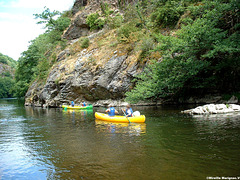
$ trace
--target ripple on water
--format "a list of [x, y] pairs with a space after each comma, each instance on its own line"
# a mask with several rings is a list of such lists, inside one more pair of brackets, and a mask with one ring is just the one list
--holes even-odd
[[239, 119], [229, 118], [219, 118], [205, 119], [201, 117], [194, 117], [184, 116], [176, 113], [176, 109], [170, 109], [145, 107], [141, 110], [141, 114], [145, 114], [147, 118], [146, 123], [140, 124], [122, 124], [99, 122], [95, 121], [93, 112], [76, 111], [72, 112], [65, 112], [60, 109], [54, 109], [22, 108], [10, 103], [8, 112], [6, 107], [0, 108], [0, 166], [2, 179], [35, 179], [35, 177], [42, 179], [139, 179], [204, 179], [208, 176], [238, 175], [239, 171], [239, 155], [240, 137], [239, 132], [240, 128]]

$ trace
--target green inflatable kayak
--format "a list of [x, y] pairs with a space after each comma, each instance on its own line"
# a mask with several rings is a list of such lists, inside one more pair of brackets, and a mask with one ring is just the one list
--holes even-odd
[[91, 109], [94, 107], [92, 105], [82, 106], [74, 106], [66, 105], [62, 105], [62, 108], [65, 109], [82, 109], [82, 110], [87, 109]]

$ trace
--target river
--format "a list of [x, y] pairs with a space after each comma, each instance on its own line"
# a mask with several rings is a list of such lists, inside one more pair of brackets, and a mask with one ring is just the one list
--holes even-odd
[[152, 180], [158, 179], [169, 180], [193, 180], [223, 177], [240, 177], [240, 114], [235, 114], [231, 115], [191, 116], [181, 114], [180, 111], [187, 108], [183, 106], [134, 107], [134, 110], [138, 110], [146, 116], [146, 123], [141, 124], [129, 123], [124, 124], [108, 123], [101, 121], [96, 121], [94, 117], [94, 112], [97, 111], [103, 112], [105, 108], [94, 108], [93, 111], [68, 111], [60, 109], [47, 109], [28, 107], [24, 107], [22, 102], [15, 99], [0, 99], [0, 180], [19, 179], [29, 180], [36, 179], [95, 179]]

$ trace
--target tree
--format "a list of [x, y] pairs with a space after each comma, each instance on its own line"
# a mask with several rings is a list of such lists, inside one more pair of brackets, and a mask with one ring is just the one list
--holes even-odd
[[37, 80], [35, 79], [42, 80], [47, 77], [48, 71], [51, 66], [51, 58], [50, 60], [51, 55], [54, 51], [55, 47], [59, 44], [64, 45], [65, 40], [62, 40], [61, 36], [64, 30], [68, 27], [70, 23], [70, 19], [64, 15], [64, 16], [58, 11], [51, 12], [48, 7], [47, 9], [45, 6], [45, 10], [40, 14], [34, 14], [36, 19], [41, 19], [37, 24], [46, 24], [45, 27], [48, 30], [43, 34], [39, 35], [38, 37], [31, 41], [31, 43], [27, 50], [23, 52], [21, 57], [19, 59], [16, 72], [16, 85], [15, 88], [19, 89], [16, 93], [17, 96], [20, 97], [24, 96], [28, 88], [32, 81]]
[[8, 77], [0, 77], [0, 98], [6, 98], [13, 97], [14, 91], [13, 93], [14, 89], [13, 88], [14, 84], [14, 80], [12, 78]]
[[[223, 93], [238, 91], [240, 88], [239, 77], [240, 79], [240, 61], [238, 55], [240, 52], [240, 45], [239, 41], [240, 35], [238, 30], [240, 24], [238, 16], [239, 9], [231, 1], [228, 3], [223, 3], [216, 1], [204, 1], [203, 4], [196, 7], [188, 7], [192, 14], [186, 25], [183, 25], [175, 34], [175, 36], [165, 36], [161, 34], [156, 34], [155, 37], [159, 45], [153, 50], [158, 51], [163, 55], [161, 61], [155, 62], [147, 67], [142, 74], [138, 76], [137, 82], [135, 88], [130, 92], [126, 93], [128, 101], [137, 101], [147, 99], [157, 99], [161, 97], [176, 97], [190, 95], [184, 92], [194, 92], [194, 90], [205, 92], [213, 89]], [[227, 25], [227, 28], [221, 25], [223, 24]]]
[[37, 19], [42, 19], [36, 23], [39, 24], [46, 24], [45, 27], [46, 28], [49, 30], [55, 29], [56, 25], [57, 27], [56, 19], [55, 21], [54, 17], [61, 14], [59, 11], [55, 11], [55, 9], [52, 13], [50, 10], [50, 9], [45, 6], [44, 8], [45, 10], [40, 14], [34, 14], [36, 20]]

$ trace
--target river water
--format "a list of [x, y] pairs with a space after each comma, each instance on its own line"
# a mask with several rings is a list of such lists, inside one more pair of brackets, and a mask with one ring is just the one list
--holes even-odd
[[240, 177], [240, 114], [235, 114], [228, 116], [219, 115], [205, 116], [190, 116], [181, 114], [180, 111], [187, 108], [182, 106], [134, 107], [134, 110], [139, 110], [141, 113], [146, 115], [146, 123], [140, 124], [124, 124], [109, 123], [95, 120], [94, 113], [96, 111], [102, 112], [105, 108], [94, 108], [93, 111], [67, 111], [60, 109], [44, 109], [40, 108], [24, 107], [22, 102], [15, 99], [2, 99], [0, 102], [0, 180], [19, 179], [29, 180], [36, 179], [99, 179], [148, 180], [162, 179], [173, 180], [177, 179], [182, 180], [205, 179], [213, 177]]

